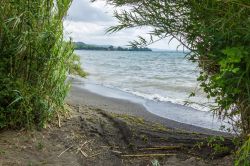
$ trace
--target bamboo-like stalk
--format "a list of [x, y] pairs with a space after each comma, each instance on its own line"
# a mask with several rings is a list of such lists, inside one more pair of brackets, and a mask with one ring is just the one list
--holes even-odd
[[0, 63], [0, 128], [5, 127], [30, 127], [33, 125], [42, 126], [49, 118], [53, 114], [52, 110], [56, 111], [57, 109], [62, 108], [64, 99], [67, 93], [68, 85], [65, 81], [67, 76], [67, 72], [70, 66], [68, 64], [72, 61], [73, 55], [73, 47], [70, 42], [63, 42], [63, 19], [67, 11], [71, 4], [72, 0], [39, 0], [35, 1], [27, 0], [19, 0], [15, 1], [5, 1], [1, 2], [0, 11], [0, 52], [2, 61]]

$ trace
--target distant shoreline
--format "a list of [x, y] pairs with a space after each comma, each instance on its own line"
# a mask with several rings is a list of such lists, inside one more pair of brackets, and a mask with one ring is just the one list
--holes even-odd
[[94, 45], [88, 44], [81, 42], [74, 42], [73, 45], [74, 43], [75, 50], [85, 50], [102, 51], [152, 51], [152, 50], [146, 47], [131, 47], [127, 48], [119, 47], [121, 46], [116, 47], [112, 45]]
[[134, 50], [105, 50], [91, 49], [76, 49], [75, 47], [75, 51], [79, 51], [83, 50], [88, 51], [109, 51], [113, 52], [118, 51], [122, 51], [126, 52], [124, 51], [135, 52], [154, 52], [152, 50], [148, 51], [144, 51], [140, 50], [141, 51], [137, 50], [138, 51]]

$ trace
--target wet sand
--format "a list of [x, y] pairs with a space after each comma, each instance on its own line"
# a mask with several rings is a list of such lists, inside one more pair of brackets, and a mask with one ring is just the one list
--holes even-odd
[[124, 114], [135, 116], [143, 118], [147, 121], [153, 122], [155, 123], [159, 123], [169, 128], [181, 130], [189, 132], [194, 132], [211, 135], [216, 135], [231, 136], [227, 133], [221, 132], [191, 125], [178, 122], [168, 119], [160, 117], [149, 112], [143, 105], [126, 100], [108, 97], [103, 96], [89, 91], [86, 89], [79, 87], [73, 83], [71, 89], [71, 90], [66, 100], [70, 104], [82, 106], [93, 106], [95, 107], [111, 113]]

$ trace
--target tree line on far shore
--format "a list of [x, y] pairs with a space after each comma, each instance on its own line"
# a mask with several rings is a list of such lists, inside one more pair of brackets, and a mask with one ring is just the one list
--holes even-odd
[[95, 45], [86, 44], [82, 42], [74, 42], [74, 46], [75, 50], [94, 50], [111, 51], [152, 51], [152, 50], [146, 47], [138, 47], [136, 46], [127, 48], [121, 47], [120, 46], [116, 47], [111, 45], [107, 46]]

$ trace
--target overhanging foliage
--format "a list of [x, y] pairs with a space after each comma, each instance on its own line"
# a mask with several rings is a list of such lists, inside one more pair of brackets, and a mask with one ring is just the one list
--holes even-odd
[[249, 1], [245, 0], [220, 1], [212, 0], [199, 1], [193, 0], [186, 0], [188, 1], [178, 0], [175, 1], [169, 0], [164, 1], [160, 0], [139, 0], [135, 1], [125, 0], [108, 0], [109, 3], [118, 6], [129, 6], [129, 9], [114, 13], [115, 17], [119, 20], [119, 24], [108, 29], [108, 32], [115, 32], [127, 28], [149, 26], [154, 29], [149, 33], [150, 41], [140, 36], [138, 40], [131, 43], [133, 45], [144, 46], [169, 36], [178, 40], [185, 47], [192, 51], [188, 59], [197, 62], [202, 70], [198, 79], [201, 83], [201, 85], [209, 98], [214, 96], [219, 107], [213, 109], [214, 113], [218, 115], [222, 118], [227, 117], [233, 119], [236, 115], [242, 118], [236, 123], [237, 127], [241, 128], [244, 134], [249, 133], [250, 127], [250, 49], [250, 6]]

